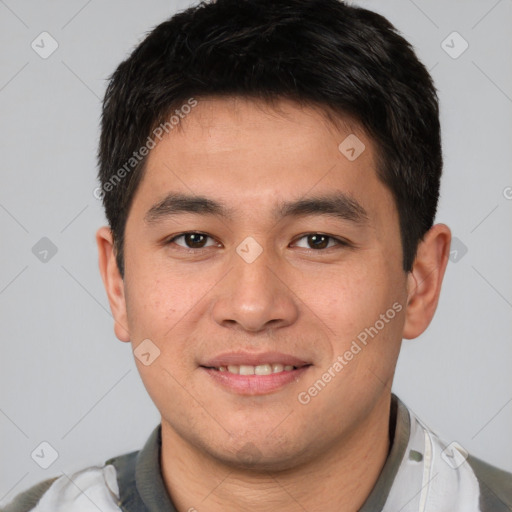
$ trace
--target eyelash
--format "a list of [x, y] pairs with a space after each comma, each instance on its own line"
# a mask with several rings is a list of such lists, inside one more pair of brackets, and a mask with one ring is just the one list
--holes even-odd
[[[295, 243], [300, 240], [304, 238], [314, 235], [319, 235], [327, 238], [331, 241], [337, 242], [335, 246], [328, 247], [321, 249], [306, 249], [316, 253], [319, 252], [323, 252], [329, 249], [332, 249], [336, 247], [350, 247], [353, 245], [347, 241], [343, 239], [319, 232], [310, 232], [302, 235], [295, 240]], [[176, 235], [166, 241], [164, 245], [170, 245], [178, 239], [187, 235], [193, 234], [198, 235], [202, 235], [214, 240], [211, 236], [205, 233], [196, 231], [192, 231], [190, 232], [184, 232]], [[205, 250], [209, 249], [210, 247], [214, 247], [214, 245], [206, 247], [197, 248], [193, 248], [185, 247], [175, 244], [183, 250], [189, 252], [198, 253]]]

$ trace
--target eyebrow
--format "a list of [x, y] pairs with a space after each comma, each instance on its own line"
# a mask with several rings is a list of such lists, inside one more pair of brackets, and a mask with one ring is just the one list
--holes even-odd
[[[276, 221], [284, 218], [314, 215], [328, 216], [364, 225], [368, 220], [368, 214], [362, 205], [353, 198], [339, 190], [331, 193], [304, 198], [294, 201], [281, 202], [273, 212]], [[232, 221], [235, 211], [219, 201], [202, 196], [177, 193], [170, 193], [162, 200], [151, 207], [145, 215], [144, 220], [149, 224], [154, 224], [166, 218], [185, 213], [191, 213], [195, 214], [220, 217]]]
[[359, 224], [365, 224], [368, 220], [368, 214], [362, 205], [353, 198], [344, 193], [338, 191], [333, 193], [325, 194], [318, 196], [309, 197], [295, 201], [283, 203], [277, 212], [276, 218], [284, 218], [294, 216], [321, 215], [333, 217]]
[[203, 215], [219, 216], [228, 219], [232, 218], [233, 212], [220, 202], [202, 196], [190, 195], [179, 193], [170, 193], [162, 200], [150, 208], [147, 212], [144, 218], [147, 223], [156, 223], [164, 218], [183, 213], [193, 213]]

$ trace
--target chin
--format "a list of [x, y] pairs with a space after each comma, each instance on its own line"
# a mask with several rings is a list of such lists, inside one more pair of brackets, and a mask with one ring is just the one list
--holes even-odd
[[301, 463], [296, 454], [284, 453], [263, 453], [256, 448], [252, 443], [247, 443], [238, 453], [230, 453], [228, 458], [224, 452], [220, 461], [227, 466], [237, 470], [246, 470], [252, 473], [282, 472], [292, 469]]
[[298, 446], [297, 443], [292, 443], [288, 435], [284, 438], [273, 437], [264, 433], [264, 431], [253, 436], [245, 435], [236, 442], [232, 439], [228, 441], [226, 446], [217, 447], [217, 449], [209, 450], [211, 455], [216, 459], [227, 466], [240, 470], [247, 470], [253, 472], [267, 472], [286, 471], [298, 466], [307, 459], [307, 447]]

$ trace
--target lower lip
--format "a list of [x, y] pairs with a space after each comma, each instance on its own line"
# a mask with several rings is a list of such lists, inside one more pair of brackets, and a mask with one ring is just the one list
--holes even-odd
[[286, 385], [298, 380], [307, 370], [310, 366], [305, 366], [295, 370], [289, 371], [284, 371], [267, 375], [244, 375], [234, 374], [227, 371], [220, 371], [204, 367], [199, 367], [209, 374], [214, 381], [231, 391], [241, 394], [248, 395], [260, 395], [269, 393], [280, 389]]

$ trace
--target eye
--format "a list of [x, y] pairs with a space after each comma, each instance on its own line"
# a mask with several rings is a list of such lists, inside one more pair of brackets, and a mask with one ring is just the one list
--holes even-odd
[[[305, 239], [309, 247], [301, 246], [306, 249], [311, 248], [315, 250], [320, 250], [330, 248], [336, 246], [349, 246], [349, 243], [345, 241], [325, 234], [317, 233], [312, 233], [303, 236], [297, 240], [299, 241]], [[329, 244], [330, 242], [334, 242], [330, 245]], [[294, 243], [297, 244], [297, 242]]]
[[[170, 239], [165, 243], [169, 244], [174, 243], [179, 246], [188, 249], [200, 249], [214, 245], [219, 245], [210, 236], [203, 233], [197, 232], [188, 232], [177, 235]], [[206, 246], [205, 241], [210, 238], [214, 242]], [[176, 242], [181, 239], [183, 243]]]

